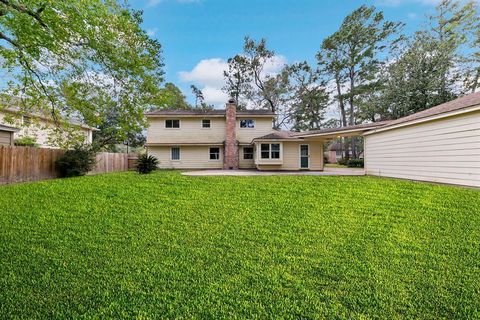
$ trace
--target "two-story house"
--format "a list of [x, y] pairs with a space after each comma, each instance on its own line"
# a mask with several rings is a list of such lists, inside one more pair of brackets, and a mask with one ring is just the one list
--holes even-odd
[[159, 110], [147, 113], [149, 125], [147, 133], [147, 141], [148, 153], [156, 157], [160, 162], [159, 167], [173, 169], [239, 169], [256, 168], [260, 170], [323, 170], [323, 145], [321, 141], [307, 141], [291, 132], [273, 130], [272, 125], [275, 114], [268, 110], [236, 110], [236, 104], [232, 101], [228, 102], [224, 110]]

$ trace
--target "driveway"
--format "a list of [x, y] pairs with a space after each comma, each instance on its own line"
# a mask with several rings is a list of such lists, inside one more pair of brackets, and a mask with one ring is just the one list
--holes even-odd
[[306, 175], [329, 176], [360, 176], [365, 175], [365, 171], [363, 169], [353, 168], [325, 168], [324, 171], [259, 171], [254, 169], [228, 170], [200, 170], [188, 171], [182, 172], [183, 175], [192, 176], [261, 176], [284, 175]]

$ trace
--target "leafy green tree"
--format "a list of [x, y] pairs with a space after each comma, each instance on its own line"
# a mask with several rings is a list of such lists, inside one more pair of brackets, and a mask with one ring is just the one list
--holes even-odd
[[[337, 89], [337, 97], [340, 105], [344, 126], [348, 115], [348, 125], [356, 124], [357, 102], [361, 96], [375, 91], [379, 86], [376, 76], [385, 59], [381, 59], [388, 49], [396, 46], [402, 37], [395, 37], [402, 26], [402, 23], [385, 21], [383, 14], [374, 7], [361, 6], [345, 18], [339, 30], [324, 40], [320, 52], [316, 55], [320, 66], [334, 78]], [[351, 139], [352, 154], [356, 157], [356, 146], [355, 139]], [[348, 113], [344, 108], [348, 102]]]
[[192, 107], [186, 100], [186, 99], [181, 90], [174, 84], [169, 82], [160, 90], [160, 94], [157, 98], [156, 105], [161, 108], [166, 109], [191, 109]]
[[325, 112], [330, 102], [329, 96], [326, 90], [326, 85], [325, 81], [321, 81], [318, 70], [314, 70], [309, 66], [307, 62], [300, 62], [289, 66], [287, 71], [291, 80], [289, 82], [292, 95], [290, 113], [290, 120], [293, 124], [292, 129], [296, 131], [313, 130], [320, 129], [325, 116]]
[[141, 12], [132, 10], [114, 0], [88, 0], [74, 1], [52, 0], [0, 0], [0, 68], [8, 73], [7, 92], [13, 95], [25, 97], [22, 108], [27, 111], [48, 114], [56, 123], [58, 127], [63, 129], [61, 118], [79, 118], [93, 127], [104, 123], [113, 107], [121, 120], [117, 123], [121, 131], [140, 132], [146, 123], [144, 112], [153, 105], [160, 94], [160, 86], [163, 76], [160, 44], [147, 36], [146, 32], [141, 29], [142, 17]]
[[267, 48], [266, 40], [262, 39], [258, 42], [246, 36], [243, 48], [243, 53], [236, 56], [228, 60], [229, 64], [229, 69], [223, 73], [227, 83], [223, 90], [235, 99], [241, 107], [251, 106], [255, 108], [267, 108], [278, 115], [274, 122], [274, 127], [278, 128], [287, 123], [289, 117], [288, 110], [284, 107], [289, 96], [288, 86], [288, 74], [285, 69], [277, 74], [268, 74], [265, 70], [267, 66], [275, 57], [275, 52]]
[[[436, 8], [436, 13], [429, 18], [429, 27], [416, 33], [413, 39], [409, 40], [392, 63], [385, 68], [378, 77], [381, 85], [378, 91], [367, 96], [359, 103], [361, 107], [360, 118], [373, 120], [394, 119], [412, 114], [451, 100], [465, 92], [476, 89], [478, 69], [472, 66], [478, 59], [478, 51], [472, 50], [475, 46], [474, 31], [479, 29], [477, 8], [473, 2], [462, 3], [458, 1], [443, 0]], [[466, 79], [464, 87], [462, 79]]]

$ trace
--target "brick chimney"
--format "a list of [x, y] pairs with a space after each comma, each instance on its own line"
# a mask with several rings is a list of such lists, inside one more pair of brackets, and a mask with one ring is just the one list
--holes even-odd
[[226, 105], [226, 138], [224, 142], [224, 155], [223, 168], [231, 170], [238, 169], [239, 159], [239, 150], [237, 138], [236, 133], [236, 104], [234, 99], [230, 99]]

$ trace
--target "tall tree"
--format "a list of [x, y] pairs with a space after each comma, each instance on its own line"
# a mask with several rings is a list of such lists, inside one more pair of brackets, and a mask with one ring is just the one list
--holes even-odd
[[470, 52], [466, 49], [472, 44], [475, 30], [478, 25], [479, 18], [475, 1], [469, 1], [465, 3], [458, 0], [442, 0], [436, 7], [436, 13], [429, 17], [430, 30], [426, 30], [436, 42], [436, 46], [435, 50], [437, 55], [442, 55], [442, 58], [444, 66], [440, 77], [439, 95], [442, 102], [448, 101], [452, 98], [450, 94], [452, 90], [452, 85], [461, 81], [466, 71], [464, 65], [469, 59]]
[[229, 64], [229, 69], [223, 73], [227, 83], [223, 90], [228, 94], [237, 100], [238, 104], [244, 107], [250, 106], [256, 108], [267, 108], [279, 115], [274, 121], [274, 127], [278, 128], [283, 125], [288, 121], [288, 112], [283, 108], [284, 102], [288, 95], [288, 75], [284, 72], [280, 72], [276, 74], [268, 74], [266, 69], [271, 62], [275, 59], [275, 52], [267, 48], [266, 40], [262, 39], [257, 42], [249, 37], [245, 37], [243, 49], [243, 53], [236, 56], [228, 60]]
[[205, 99], [204, 98], [203, 92], [198, 88], [195, 85], [191, 85], [191, 89], [193, 94], [194, 94], [195, 98], [195, 107], [199, 107], [198, 106], [203, 104]]
[[122, 119], [117, 125], [126, 132], [140, 131], [146, 123], [143, 113], [155, 102], [158, 96], [163, 74], [160, 43], [152, 39], [141, 29], [142, 15], [140, 11], [134, 11], [114, 0], [88, 0], [74, 1], [52, 0], [0, 0], [0, 68], [9, 72], [7, 93], [13, 95], [25, 97], [23, 107], [28, 111], [48, 114], [62, 129], [61, 117], [76, 117], [93, 126], [103, 124], [113, 108]]
[[329, 104], [329, 95], [326, 89], [326, 82], [322, 81], [318, 71], [311, 68], [307, 62], [300, 62], [287, 67], [290, 80], [290, 90], [292, 94], [290, 113], [290, 122], [293, 124], [292, 129], [296, 131], [313, 130], [320, 129], [325, 118], [325, 111]]
[[[357, 102], [362, 95], [375, 91], [378, 86], [376, 76], [385, 59], [381, 57], [388, 48], [395, 47], [400, 38], [394, 38], [403, 24], [397, 22], [385, 21], [383, 14], [374, 7], [361, 6], [345, 18], [338, 31], [323, 41], [321, 50], [317, 56], [321, 65], [337, 79], [337, 96], [341, 101], [341, 108], [344, 107], [345, 99], [348, 104], [348, 124], [353, 126], [356, 122]], [[352, 154], [356, 157], [356, 144], [353, 137], [351, 143]], [[342, 88], [347, 91], [342, 94]], [[324, 56], [327, 60], [321, 60]]]
[[[464, 3], [459, 1], [444, 0], [437, 6], [435, 14], [429, 17], [429, 24], [427, 29], [417, 32], [413, 39], [409, 40], [396, 57], [387, 67], [379, 78], [382, 85], [378, 91], [368, 96], [362, 102], [362, 119], [394, 119], [414, 113], [454, 99], [458, 95], [471, 90], [475, 91], [478, 71], [478, 63], [475, 68], [476, 61], [480, 62], [477, 57], [479, 51], [475, 47], [474, 31], [479, 29], [477, 8], [473, 2]], [[465, 86], [462, 86], [462, 79], [466, 79]]]

